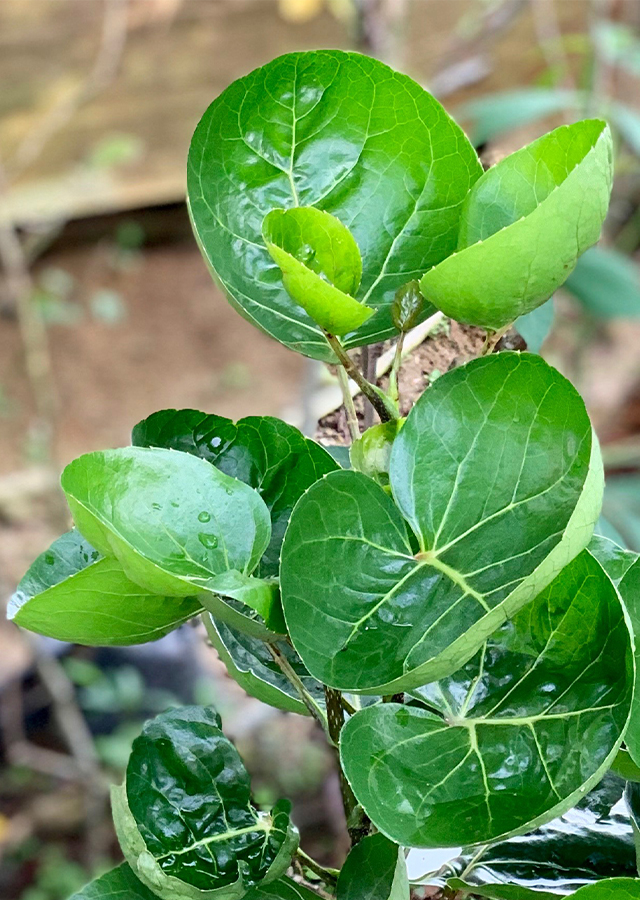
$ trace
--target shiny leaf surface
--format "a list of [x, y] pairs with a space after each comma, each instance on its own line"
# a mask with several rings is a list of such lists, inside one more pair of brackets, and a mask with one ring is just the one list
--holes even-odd
[[193, 455], [168, 450], [131, 447], [87, 454], [73, 461], [63, 472], [61, 481], [78, 529], [100, 552], [117, 558], [128, 577], [148, 590], [173, 596], [189, 596], [197, 589], [205, 589], [212, 578], [232, 568], [249, 575], [256, 567], [270, 540], [270, 520], [268, 510], [256, 492]]
[[313, 206], [330, 213], [351, 231], [365, 263], [357, 300], [379, 311], [344, 341], [351, 347], [382, 340], [394, 334], [390, 308], [396, 289], [448, 256], [456, 246], [461, 203], [483, 169], [462, 130], [431, 95], [409, 78], [366, 56], [333, 49], [284, 55], [233, 83], [206, 111], [191, 141], [188, 171], [188, 198], [194, 230], [207, 263], [232, 304], [249, 320], [287, 346], [311, 357], [332, 360], [332, 354], [317, 324], [284, 290], [280, 270], [271, 258], [262, 237], [262, 220], [272, 209]]
[[318, 900], [319, 895], [315, 892], [304, 886], [297, 883], [290, 878], [285, 877], [272, 883], [252, 889], [245, 895], [244, 900]]
[[373, 309], [358, 302], [351, 296], [357, 292], [361, 280], [362, 262], [358, 247], [348, 229], [338, 220], [328, 213], [312, 207], [299, 207], [287, 210], [272, 210], [265, 218], [262, 231], [264, 240], [270, 255], [282, 271], [283, 284], [291, 298], [308, 313], [315, 323], [331, 334], [343, 335], [358, 328], [374, 313]]
[[612, 142], [608, 126], [600, 120], [586, 120], [569, 126], [563, 126], [504, 159], [485, 173], [471, 189], [462, 212], [458, 251], [423, 276], [419, 285], [424, 296], [447, 315], [460, 321], [497, 330], [544, 303], [565, 280], [576, 264], [578, 257], [598, 240], [608, 206], [612, 180]]
[[144, 885], [137, 879], [128, 865], [124, 863], [92, 881], [80, 890], [72, 895], [71, 900], [156, 900], [156, 896]]
[[[635, 638], [636, 677], [640, 663], [640, 558], [633, 565], [628, 568], [618, 587], [621, 596], [630, 618]], [[636, 686], [631, 717], [625, 739], [626, 745], [634, 762], [640, 766], [640, 691]]]
[[583, 793], [598, 782], [611, 763], [622, 740], [631, 705], [634, 671], [631, 638], [616, 590], [595, 558], [585, 550], [537, 597], [495, 633], [472, 660], [449, 678], [415, 691], [430, 707], [381, 704], [357, 712], [345, 726], [341, 738], [341, 761], [355, 795], [377, 828], [390, 838], [406, 846], [444, 847], [484, 843], [540, 825], [571, 808]]
[[[206, 615], [204, 619], [209, 638], [225, 665], [230, 676], [250, 695], [274, 707], [307, 716], [309, 712], [295, 689], [283, 674], [263, 641], [249, 636], [231, 628]], [[324, 704], [324, 693], [322, 685], [311, 677], [293, 649], [286, 642], [279, 642], [276, 646], [285, 657], [301, 680], [309, 694], [320, 704]]]
[[136, 446], [159, 447], [183, 451], [205, 459], [230, 477], [236, 478], [258, 491], [270, 511], [272, 527], [270, 542], [259, 564], [258, 572], [263, 578], [278, 575], [281, 544], [294, 505], [307, 488], [325, 474], [340, 468], [328, 452], [314, 441], [303, 436], [299, 430], [274, 417], [248, 417], [233, 423], [230, 419], [193, 410], [170, 410], [158, 411], [138, 424], [133, 430], [132, 441]]
[[463, 896], [469, 896], [487, 898], [487, 900], [556, 900], [557, 895], [550, 893], [508, 884], [492, 884], [480, 885], [470, 884], [458, 878], [450, 878], [447, 883], [449, 887], [456, 891], [461, 891]]
[[138, 644], [158, 639], [194, 616], [202, 609], [202, 604], [194, 598], [181, 599], [152, 594], [128, 579], [119, 563], [114, 558], [104, 558], [75, 530], [60, 537], [35, 560], [20, 583], [8, 606], [7, 617], [20, 626], [46, 636], [73, 643], [97, 646]]
[[404, 851], [381, 834], [368, 835], [352, 848], [340, 872], [337, 887], [337, 900], [409, 900], [409, 886]]
[[390, 693], [444, 677], [465, 663], [507, 616], [511, 616], [549, 583], [563, 566], [587, 545], [601, 505], [602, 467], [583, 402], [570, 384], [536, 355], [503, 353], [474, 361], [440, 377], [417, 402], [395, 440], [390, 462], [390, 483], [396, 503], [372, 480], [352, 470], [332, 473], [309, 489], [296, 506], [283, 545], [281, 572], [282, 604], [292, 642], [311, 674], [332, 687], [366, 693]]
[[283, 801], [276, 805], [270, 815], [258, 813], [251, 804], [249, 777], [236, 750], [220, 730], [220, 719], [213, 710], [202, 707], [186, 707], [164, 713], [145, 725], [141, 735], [134, 742], [123, 785], [113, 790], [114, 820], [119, 841], [128, 862], [137, 876], [163, 900], [176, 898], [241, 897], [254, 885], [275, 880], [285, 873], [297, 845], [297, 835], [289, 819], [290, 803]]
[[371, 478], [383, 487], [389, 486], [389, 467], [393, 443], [399, 431], [403, 420], [396, 419], [389, 422], [380, 423], [367, 429], [360, 438], [353, 442], [350, 447], [350, 457], [351, 467], [355, 470], [361, 472]]
[[588, 549], [598, 560], [614, 583], [617, 586], [628, 570], [638, 558], [638, 554], [623, 548], [609, 538], [594, 534]]

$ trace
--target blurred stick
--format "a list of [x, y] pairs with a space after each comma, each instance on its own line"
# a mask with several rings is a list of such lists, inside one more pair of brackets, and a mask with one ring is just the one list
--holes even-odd
[[562, 30], [559, 23], [555, 0], [531, 0], [532, 17], [539, 47], [547, 66], [552, 73], [555, 68], [561, 73], [560, 86], [567, 88], [576, 88], [572, 77], [570, 64], [564, 49]]

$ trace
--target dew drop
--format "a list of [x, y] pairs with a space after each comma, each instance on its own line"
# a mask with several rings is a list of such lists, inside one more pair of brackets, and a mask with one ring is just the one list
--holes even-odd
[[201, 511], [198, 516], [198, 520], [203, 523], [205, 523], [209, 522], [211, 518], [210, 514], [206, 511]]
[[158, 503], [152, 503], [151, 505], [153, 510], [159, 510], [161, 509], [161, 505]]
[[303, 263], [310, 263], [314, 259], [316, 254], [314, 249], [308, 244], [305, 244], [301, 246], [296, 255], [296, 258]]
[[173, 508], [177, 508], [179, 507], [179, 503], [175, 501], [171, 501], [171, 505]]
[[202, 533], [198, 533], [198, 539], [202, 545], [206, 548], [211, 550], [216, 548], [218, 544], [218, 540], [216, 536], [212, 534]]
[[221, 445], [222, 441], [223, 440], [219, 437], [217, 436], [213, 438], [212, 439], [210, 443], [213, 448], [217, 448]]

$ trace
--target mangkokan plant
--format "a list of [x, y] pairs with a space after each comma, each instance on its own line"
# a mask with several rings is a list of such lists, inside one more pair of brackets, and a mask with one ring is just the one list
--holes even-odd
[[[84, 645], [151, 642], [199, 614], [229, 673], [249, 694], [282, 710], [315, 716], [338, 753], [346, 821], [354, 846], [341, 872], [322, 868], [301, 851], [286, 800], [264, 813], [253, 806], [248, 774], [212, 708], [192, 707], [168, 711], [147, 724], [134, 744], [124, 782], [113, 791], [114, 822], [126, 862], [77, 894], [78, 898], [131, 900], [308, 900], [337, 893], [338, 900], [409, 900], [408, 848], [461, 848], [459, 860], [434, 881], [443, 897], [546, 898], [573, 890], [584, 900], [640, 897], [631, 837], [622, 857], [591, 853], [575, 878], [561, 881], [562, 859], [550, 823], [585, 802], [600, 782], [598, 815], [610, 815], [602, 795], [613, 770], [625, 775], [632, 813], [640, 763], [640, 707], [634, 699], [634, 627], [640, 627], [640, 560], [608, 540], [592, 536], [601, 508], [604, 468], [583, 400], [561, 374], [532, 352], [492, 352], [504, 331], [546, 302], [601, 233], [613, 176], [609, 127], [597, 119], [560, 127], [484, 171], [464, 132], [422, 86], [376, 61], [350, 52], [322, 51], [286, 55], [236, 81], [208, 108], [193, 137], [188, 163], [188, 199], [195, 234], [213, 276], [239, 313], [291, 350], [339, 367], [353, 441], [348, 461], [274, 417], [228, 419], [192, 410], [161, 410], [135, 426], [131, 447], [84, 454], [65, 469], [61, 480], [76, 526], [33, 563], [11, 602], [9, 617], [26, 629]], [[436, 380], [400, 419], [396, 376], [405, 333], [436, 311], [488, 331], [483, 353]], [[388, 392], [367, 381], [347, 351], [392, 338], [399, 341]], [[518, 877], [518, 835], [536, 833], [547, 892]], [[346, 378], [352, 378], [382, 420], [361, 436]]]

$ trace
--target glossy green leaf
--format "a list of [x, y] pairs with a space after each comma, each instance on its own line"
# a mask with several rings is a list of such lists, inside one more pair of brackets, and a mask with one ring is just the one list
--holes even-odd
[[424, 317], [425, 306], [430, 308], [420, 291], [418, 281], [412, 280], [398, 289], [395, 295], [391, 308], [392, 320], [396, 329], [400, 333], [406, 333], [417, 325]]
[[227, 475], [240, 480], [257, 490], [269, 509], [272, 524], [271, 539], [257, 570], [263, 578], [278, 575], [282, 539], [294, 505], [307, 488], [325, 474], [339, 467], [328, 452], [316, 442], [303, 436], [298, 429], [274, 417], [248, 417], [233, 423], [230, 419], [193, 410], [169, 410], [156, 412], [135, 426], [132, 436], [133, 445], [148, 447], [161, 447], [187, 452], [207, 460]]
[[[205, 616], [204, 620], [208, 635], [231, 677], [250, 695], [274, 707], [303, 715], [309, 714], [297, 691], [283, 674], [263, 641], [251, 637], [231, 628], [209, 616]], [[305, 688], [318, 704], [324, 704], [324, 691], [322, 685], [311, 677], [293, 649], [285, 641], [275, 644], [300, 678]]]
[[557, 895], [548, 892], [525, 888], [518, 885], [498, 884], [477, 885], [468, 883], [459, 878], [452, 878], [447, 881], [448, 886], [456, 891], [460, 891], [464, 897], [471, 895], [489, 900], [557, 900]]
[[547, 302], [516, 320], [514, 327], [526, 342], [527, 348], [530, 352], [540, 353], [543, 344], [551, 330], [554, 318], [554, 301], [551, 297]]
[[286, 801], [279, 802], [269, 815], [257, 812], [251, 804], [249, 777], [236, 750], [220, 731], [220, 719], [212, 709], [201, 707], [186, 707], [164, 713], [145, 725], [141, 735], [134, 742], [123, 785], [114, 789], [112, 795], [116, 832], [127, 861], [139, 879], [163, 900], [207, 900], [212, 897], [227, 900], [243, 897], [250, 887], [275, 880], [285, 873], [297, 845], [297, 834], [289, 819], [290, 804]]
[[409, 886], [404, 851], [381, 834], [374, 834], [366, 837], [352, 848], [341, 870], [337, 886], [337, 900], [409, 900]]
[[611, 767], [611, 771], [627, 781], [635, 783], [640, 783], [640, 767], [634, 763], [627, 749], [621, 748], [615, 758]]
[[280, 269], [272, 260], [262, 237], [262, 220], [273, 208], [316, 207], [332, 214], [353, 234], [365, 265], [356, 300], [379, 311], [345, 339], [348, 348], [382, 340], [394, 334], [390, 309], [396, 289], [448, 256], [456, 246], [461, 203], [483, 169], [462, 130], [420, 85], [376, 60], [339, 50], [322, 50], [284, 55], [233, 83], [206, 111], [192, 139], [188, 170], [188, 199], [194, 230], [207, 263], [232, 304], [246, 318], [284, 344], [308, 356], [331, 361], [333, 356], [320, 329], [284, 289]]
[[[461, 858], [452, 862], [452, 867], [470, 882], [481, 885], [477, 893], [483, 896], [491, 890], [522, 891], [523, 898], [528, 898], [529, 887], [554, 896], [564, 896], [589, 883], [616, 876], [632, 876], [636, 871], [634, 842], [630, 820], [622, 800], [625, 784], [621, 778], [608, 772], [598, 786], [581, 799], [575, 808], [560, 817], [530, 833], [490, 845], [481, 852], [470, 847]], [[535, 894], [532, 900], [538, 900], [539, 895]]]
[[628, 570], [638, 558], [638, 554], [632, 552], [621, 547], [612, 540], [606, 537], [594, 534], [589, 546], [589, 550], [598, 560], [614, 583], [617, 586]]
[[389, 467], [393, 443], [404, 421], [397, 419], [389, 422], [380, 423], [367, 429], [361, 437], [352, 443], [350, 450], [351, 467], [355, 470], [361, 472], [371, 478], [383, 487], [389, 486]]
[[60, 537], [34, 561], [9, 602], [7, 616], [17, 624], [32, 631], [60, 640], [80, 644], [98, 646], [138, 644], [158, 639], [194, 616], [202, 609], [202, 604], [194, 597], [181, 599], [152, 594], [128, 579], [116, 559], [103, 557], [74, 530]]
[[578, 890], [574, 896], [577, 900], [640, 900], [640, 879], [624, 878], [611, 878], [594, 885], [588, 885]]
[[565, 283], [564, 288], [576, 297], [588, 312], [600, 318], [609, 319], [618, 317], [629, 318], [640, 318], [640, 278], [637, 264], [627, 256], [610, 248], [600, 247], [593, 247], [580, 258], [576, 267]]
[[128, 865], [124, 863], [94, 880], [72, 895], [71, 900], [157, 900], [156, 895], [138, 880]]
[[[635, 638], [636, 674], [640, 665], [640, 559], [638, 559], [628, 569], [618, 585], [618, 589], [628, 613]], [[631, 717], [625, 739], [626, 746], [634, 762], [640, 766], [640, 690], [636, 689], [633, 704]]]
[[545, 587], [563, 566], [587, 545], [601, 504], [602, 468], [583, 402], [569, 382], [536, 355], [503, 353], [473, 361], [440, 377], [417, 402], [395, 440], [390, 463], [390, 482], [396, 504], [374, 481], [355, 471], [334, 472], [310, 488], [297, 504], [284, 540], [281, 569], [282, 604], [292, 642], [310, 672], [322, 682], [344, 690], [368, 693], [393, 693], [448, 675], [466, 662], [507, 616], [511, 616]]
[[404, 846], [446, 847], [484, 843], [536, 827], [571, 808], [579, 798], [602, 778], [620, 747], [631, 706], [634, 672], [631, 638], [617, 592], [596, 559], [586, 550], [568, 565], [547, 588], [513, 618], [504, 624], [468, 664], [449, 678], [416, 691], [429, 707], [380, 704], [357, 712], [341, 730], [342, 766], [360, 804], [380, 831]]
[[128, 577], [148, 590], [177, 597], [193, 595], [194, 590], [206, 590], [212, 578], [233, 568], [248, 575], [256, 568], [271, 538], [269, 512], [257, 492], [193, 455], [162, 449], [122, 448], [83, 455], [65, 468], [61, 481], [78, 529], [100, 552], [117, 558]]
[[312, 207], [297, 207], [289, 210], [280, 209], [272, 210], [264, 219], [262, 233], [268, 252], [281, 270], [284, 286], [291, 298], [324, 330], [332, 334], [343, 335], [360, 327], [376, 311], [352, 298], [361, 284], [362, 262], [359, 250], [349, 230], [337, 219], [326, 212]]
[[490, 169], [475, 183], [466, 200], [461, 219], [458, 251], [425, 274], [419, 283], [423, 295], [447, 315], [457, 320], [491, 329], [499, 329], [544, 303], [567, 278], [581, 254], [597, 241], [607, 212], [613, 174], [611, 133], [605, 123], [599, 120], [587, 120], [568, 126], [562, 126], [506, 158]]
[[311, 890], [303, 885], [297, 883], [292, 879], [287, 876], [272, 883], [252, 889], [245, 896], [242, 900], [318, 900], [319, 896], [316, 892]]

